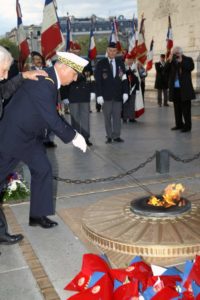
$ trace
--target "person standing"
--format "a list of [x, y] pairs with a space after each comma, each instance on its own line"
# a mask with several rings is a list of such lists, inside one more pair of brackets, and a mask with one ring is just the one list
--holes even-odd
[[145, 86], [145, 80], [147, 76], [147, 74], [146, 70], [143, 65], [140, 61], [138, 61], [137, 66], [138, 72], [140, 79], [140, 83], [141, 89], [143, 100], [144, 102]]
[[137, 76], [136, 75], [136, 66], [135, 61], [132, 55], [128, 53], [127, 53], [125, 57], [125, 63], [126, 73], [128, 81], [129, 89], [129, 97], [127, 101], [123, 104], [123, 108], [122, 112], [123, 122], [126, 123], [128, 119], [129, 121], [130, 122], [136, 122], [135, 117], [135, 103], [136, 91], [139, 90], [139, 81]]
[[[4, 116], [4, 105], [19, 88], [23, 84], [26, 79], [38, 80], [37, 76], [47, 76], [47, 73], [43, 71], [31, 71], [23, 72], [13, 77], [9, 80], [7, 80], [9, 75], [9, 71], [13, 61], [13, 59], [9, 51], [7, 51], [4, 47], [0, 46], [0, 127], [1, 129], [2, 120]], [[12, 235], [8, 233], [8, 227], [5, 215], [2, 208], [0, 206], [0, 244], [6, 244], [8, 245], [17, 243], [23, 239], [23, 235], [21, 234]], [[3, 194], [4, 193], [0, 192], [0, 203], [3, 199]], [[1, 144], [3, 142], [1, 139]], [[0, 182], [1, 185], [1, 179]]]
[[[61, 99], [69, 99], [69, 107], [70, 111], [71, 123], [72, 127], [78, 131], [79, 133], [83, 135], [85, 139], [88, 146], [92, 146], [90, 139], [90, 101], [94, 101], [96, 99], [95, 92], [95, 85], [93, 73], [91, 65], [88, 60], [88, 65], [84, 69], [82, 73], [78, 75], [77, 81], [73, 82], [69, 85], [61, 88]], [[75, 54], [80, 55], [80, 51], [81, 49], [80, 45], [76, 42], [74, 42], [71, 47], [70, 52]]]
[[184, 55], [181, 47], [178, 46], [173, 49], [172, 53], [169, 57], [166, 66], [169, 73], [169, 101], [172, 101], [174, 105], [175, 127], [170, 128], [173, 130], [180, 130], [183, 132], [187, 132], [191, 131], [192, 126], [191, 113], [191, 100], [195, 98], [195, 94], [192, 82], [191, 73], [194, 68], [194, 63], [192, 58]]
[[[168, 75], [165, 66], [166, 65], [165, 58], [165, 54], [161, 54], [160, 57], [160, 61], [155, 63], [156, 75], [155, 85], [155, 89], [157, 89], [157, 98], [158, 104], [161, 108], [162, 104], [162, 98], [164, 97], [164, 106], [169, 106], [168, 103]], [[163, 97], [162, 96], [163, 94]]]
[[53, 180], [52, 169], [43, 144], [43, 134], [45, 127], [54, 132], [65, 144], [71, 142], [74, 146], [80, 148], [84, 153], [87, 148], [85, 139], [68, 124], [59, 114], [57, 110], [57, 100], [58, 90], [61, 85], [66, 85], [77, 79], [78, 73], [82, 72], [88, 61], [85, 60], [71, 53], [58, 52], [58, 59], [54, 66], [46, 69], [48, 76], [44, 78], [40, 76], [38, 82], [27, 80], [12, 98], [8, 106], [6, 107], [4, 117], [1, 122], [0, 127], [0, 192], [3, 190], [6, 178], [20, 160], [25, 163], [29, 168], [31, 175], [31, 192], [30, 203], [29, 226], [39, 226], [43, 228], [52, 228], [58, 225], [56, 222], [51, 220], [46, 216], [54, 214], [53, 193]]
[[97, 100], [98, 104], [102, 105], [102, 108], [104, 116], [105, 126], [107, 138], [105, 143], [112, 143], [112, 141], [119, 142], [124, 142], [124, 140], [120, 137], [121, 133], [121, 117], [122, 103], [128, 101], [128, 84], [127, 77], [125, 71], [125, 67], [124, 63], [121, 58], [117, 57], [117, 50], [116, 43], [110, 42], [107, 48], [107, 57], [104, 58], [97, 63], [95, 72]]

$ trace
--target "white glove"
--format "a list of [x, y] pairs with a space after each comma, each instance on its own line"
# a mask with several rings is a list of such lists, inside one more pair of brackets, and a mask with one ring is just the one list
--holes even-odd
[[96, 94], [94, 93], [90, 93], [90, 101], [95, 101], [96, 99]]
[[84, 152], [86, 152], [87, 146], [86, 142], [83, 136], [77, 132], [76, 131], [76, 135], [72, 141], [72, 142], [74, 146], [79, 148], [80, 149]]
[[69, 100], [67, 99], [63, 99], [63, 103], [67, 105], [69, 104]]
[[126, 103], [129, 97], [128, 94], [124, 93], [123, 96], [123, 104]]
[[101, 105], [103, 105], [104, 101], [103, 97], [102, 96], [98, 96], [97, 99], [97, 103]]

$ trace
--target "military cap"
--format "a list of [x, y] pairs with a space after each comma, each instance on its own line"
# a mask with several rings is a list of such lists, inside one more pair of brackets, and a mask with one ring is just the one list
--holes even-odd
[[56, 52], [58, 60], [59, 61], [75, 70], [77, 72], [81, 74], [84, 68], [89, 62], [81, 57], [73, 53], [67, 52]]

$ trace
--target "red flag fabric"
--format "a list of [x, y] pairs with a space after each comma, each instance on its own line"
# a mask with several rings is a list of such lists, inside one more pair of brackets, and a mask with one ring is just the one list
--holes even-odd
[[118, 31], [118, 27], [117, 23], [116, 18], [114, 18], [112, 24], [112, 30], [110, 38], [110, 42], [114, 42], [116, 44], [118, 52], [121, 52], [122, 51], [122, 47], [120, 41], [119, 42]]
[[140, 26], [140, 30], [138, 35], [137, 50], [136, 48], [137, 56], [137, 60], [144, 65], [146, 61], [147, 57], [147, 50], [145, 42], [144, 33], [144, 23], [145, 19], [142, 15], [142, 18]]
[[148, 71], [152, 69], [153, 63], [153, 52], [154, 40], [152, 39], [150, 46], [150, 47], [147, 57], [146, 71]]
[[167, 43], [166, 47], [167, 49], [166, 57], [168, 58], [171, 52], [171, 50], [173, 47], [173, 36], [172, 31], [171, 18], [169, 14], [168, 19], [168, 28], [166, 41]]
[[90, 60], [94, 60], [96, 58], [97, 52], [96, 46], [95, 44], [94, 35], [93, 28], [91, 28], [90, 36], [89, 47], [88, 56]]
[[45, 3], [43, 15], [43, 19], [41, 33], [41, 42], [42, 54], [46, 60], [52, 57], [55, 53], [58, 47], [59, 48], [63, 43], [63, 37], [60, 29], [60, 25], [58, 19], [56, 11], [56, 8], [53, 0], [46, 0]]
[[20, 71], [23, 71], [24, 64], [30, 53], [28, 42], [26, 36], [26, 34], [23, 27], [22, 21], [22, 17], [20, 5], [18, 0], [16, 0], [16, 4], [17, 20], [17, 34], [19, 49], [19, 65]]
[[133, 17], [132, 26], [132, 35], [130, 39], [129, 38], [129, 43], [128, 52], [132, 55], [133, 59], [135, 59], [137, 55], [137, 51], [138, 37], [138, 33], [136, 20]]

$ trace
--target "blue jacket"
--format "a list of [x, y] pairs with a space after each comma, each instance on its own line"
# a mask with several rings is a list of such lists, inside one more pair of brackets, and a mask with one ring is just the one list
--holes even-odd
[[15, 157], [21, 157], [21, 154], [25, 151], [31, 151], [31, 148], [35, 143], [42, 142], [43, 135], [46, 128], [51, 130], [65, 143], [72, 141], [75, 136], [76, 132], [57, 112], [57, 81], [55, 71], [53, 67], [46, 70], [49, 76], [50, 77], [39, 77], [39, 81], [26, 80], [11, 99], [10, 103], [6, 106], [3, 119], [0, 122], [0, 152], [6, 153]]

